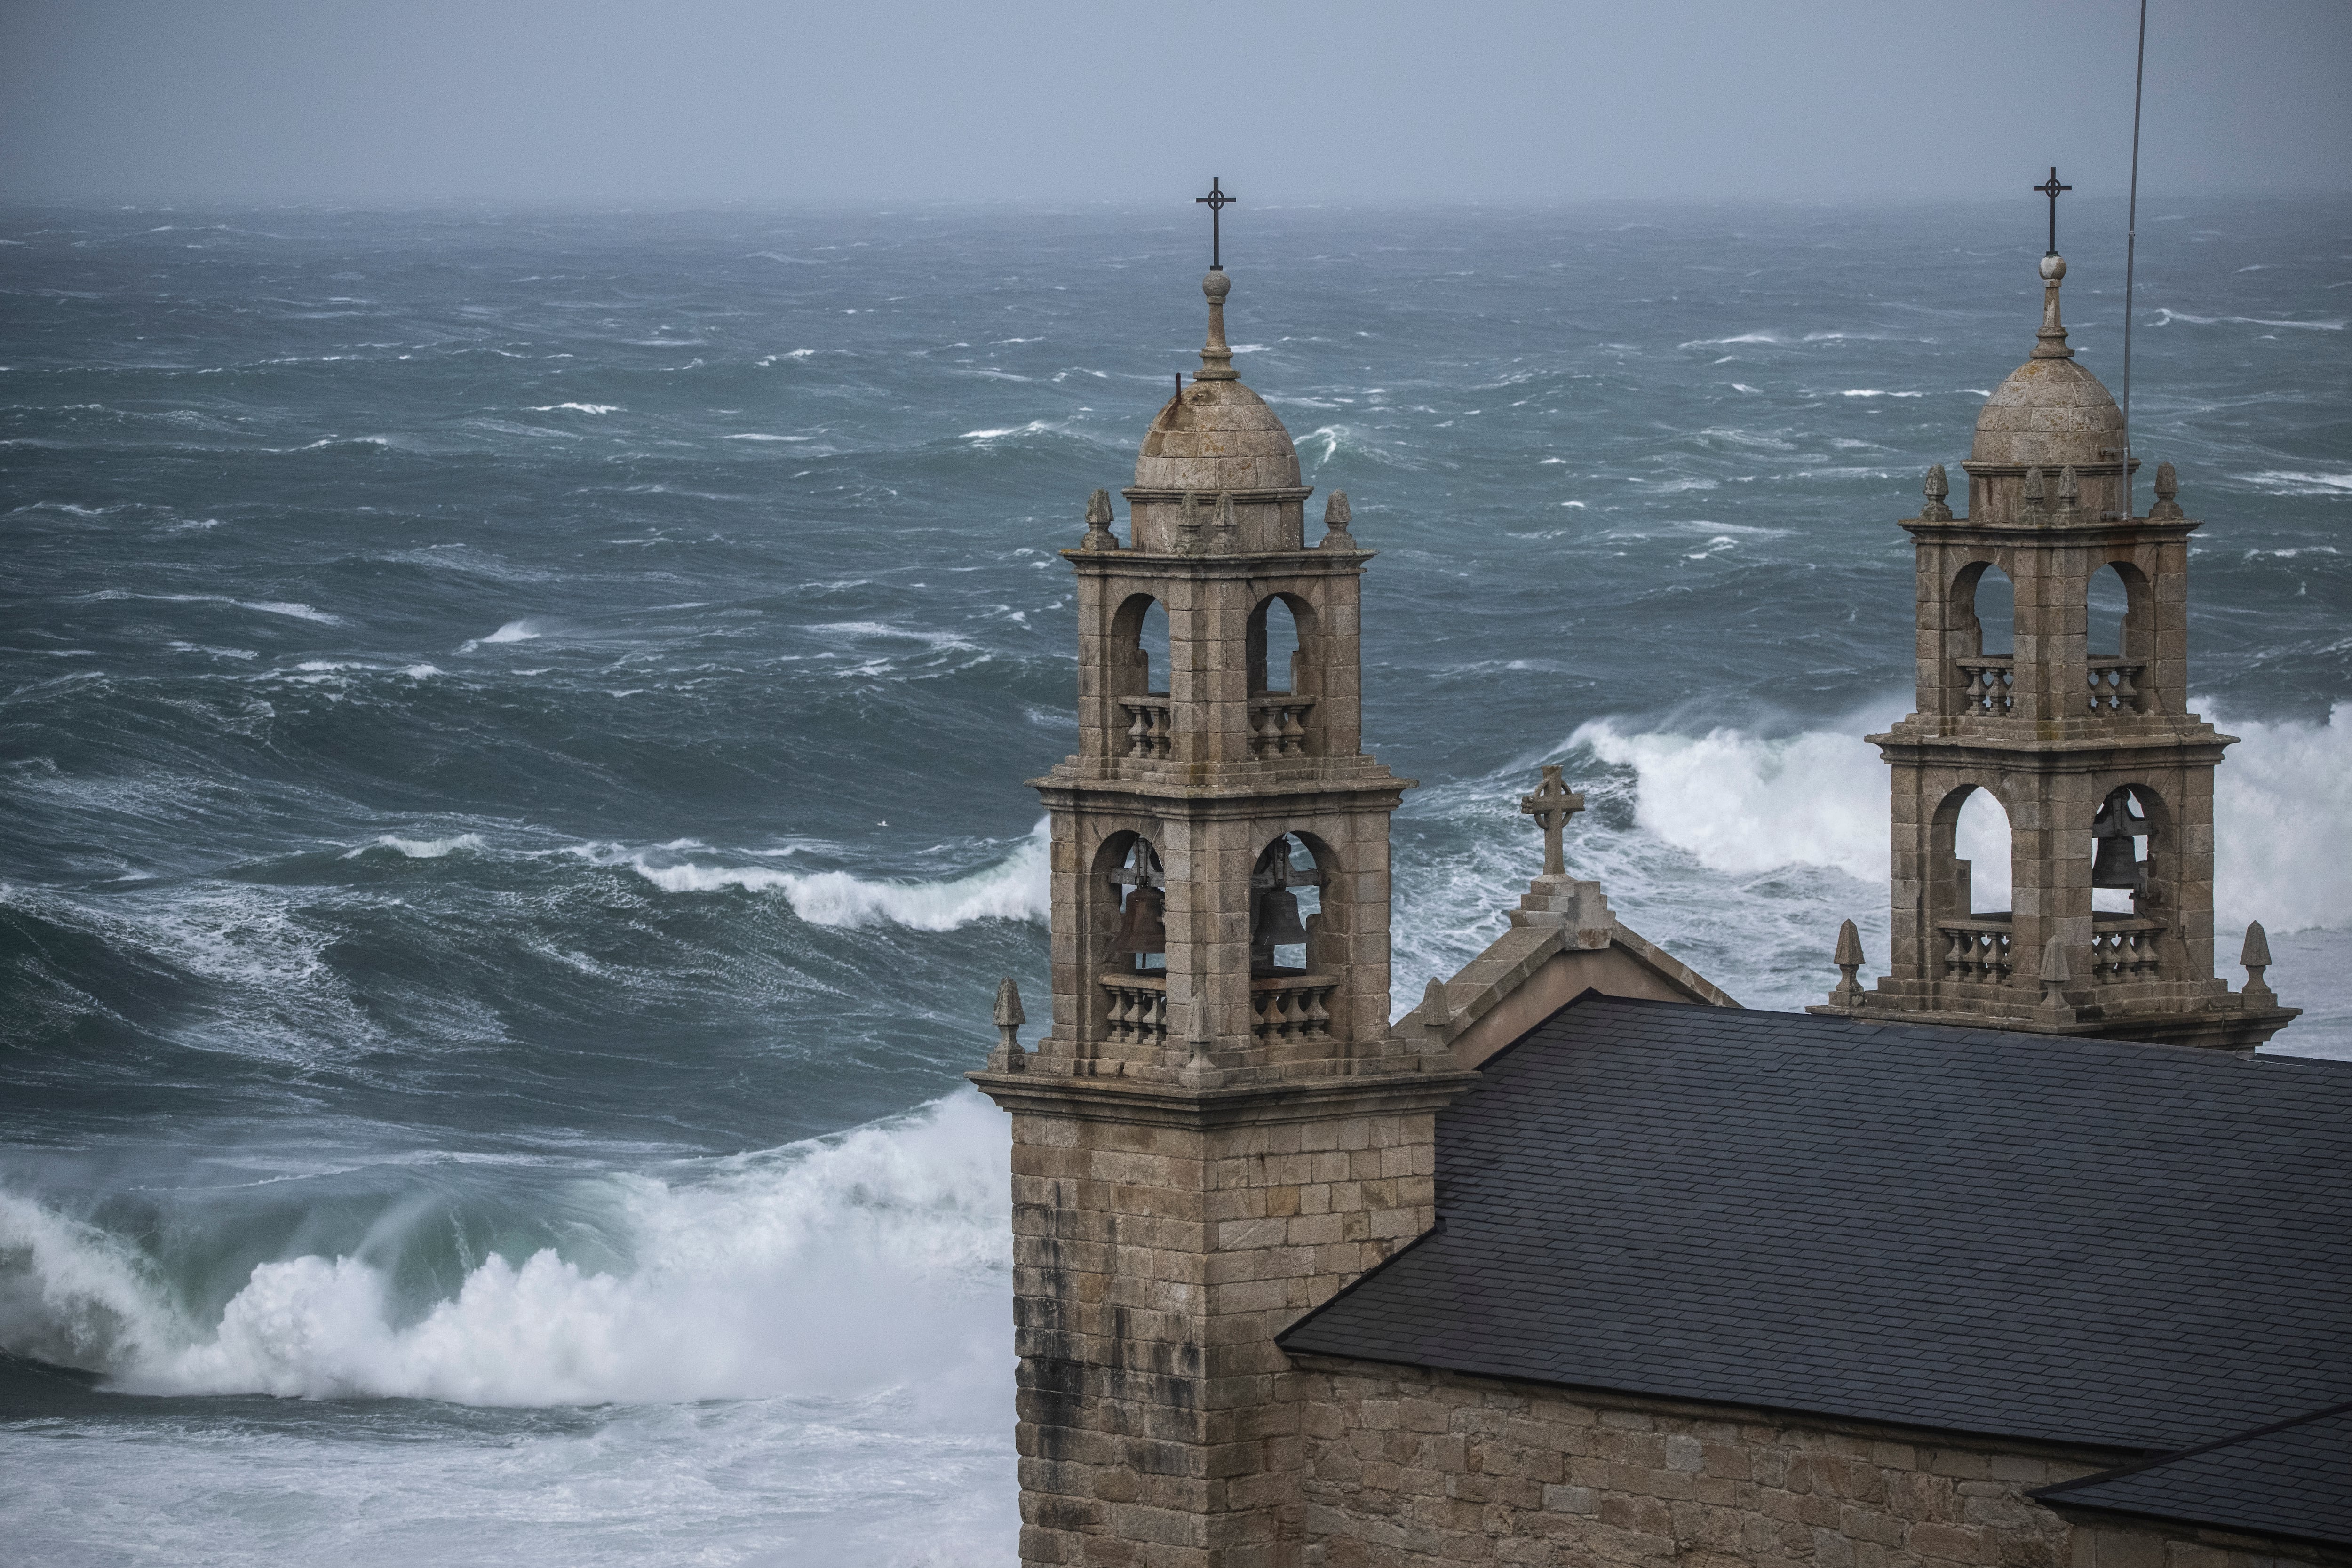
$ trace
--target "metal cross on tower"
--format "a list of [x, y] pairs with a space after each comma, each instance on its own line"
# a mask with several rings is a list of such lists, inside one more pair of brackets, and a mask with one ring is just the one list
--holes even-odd
[[1581, 794], [1568, 788], [1562, 781], [1562, 765], [1549, 763], [1542, 767], [1542, 784], [1538, 792], [1521, 797], [1520, 813], [1536, 817], [1545, 835], [1545, 876], [1565, 875], [1562, 844], [1562, 833], [1570, 817], [1587, 804]]
[[1209, 195], [1195, 198], [1197, 203], [1211, 206], [1213, 221], [1213, 255], [1212, 270], [1221, 270], [1221, 247], [1220, 222], [1222, 208], [1237, 201], [1236, 197], [1222, 192], [1219, 179], [1213, 176], [1213, 188]]
[[2055, 231], [2056, 200], [2060, 193], [2073, 190], [2072, 185], [2059, 183], [2054, 165], [2051, 167], [2048, 180], [2043, 184], [2031, 188], [2047, 196], [2050, 204], [2049, 255], [2056, 256]]

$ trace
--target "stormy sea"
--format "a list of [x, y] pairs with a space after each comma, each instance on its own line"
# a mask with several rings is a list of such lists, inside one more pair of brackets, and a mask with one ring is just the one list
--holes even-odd
[[[0, 1531], [20, 1563], [1010, 1563], [1015, 1531], [1005, 1121], [961, 1080], [987, 1051], [992, 993], [1009, 973], [1044, 1013], [1046, 861], [1032, 778], [1075, 742], [1071, 574], [1087, 492], [1129, 482], [1136, 443], [1203, 335], [1199, 215], [1169, 212], [0, 209]], [[1395, 822], [1398, 1003], [1493, 939], [1540, 850], [1516, 802], [1551, 760], [1589, 795], [1567, 851], [1631, 924], [1755, 1007], [1819, 1000], [1839, 921], [1854, 916], [1874, 967], [1885, 958], [1885, 767], [1861, 737], [1909, 708], [1912, 569], [1905, 533], [1927, 465], [1965, 458], [1979, 404], [2033, 346], [2044, 212], [2024, 196], [1998, 205], [1381, 210], [1241, 206], [1224, 216], [1236, 366], [1290, 426], [1310, 484], [1347, 490], [1371, 563], [1364, 603], [1368, 747], [1418, 784]], [[2177, 464], [2191, 516], [2194, 706], [2239, 740], [2219, 774], [2219, 951], [2263, 920], [2281, 998], [2307, 1011], [2271, 1048], [2352, 1058], [2352, 204], [2144, 200], [2133, 345], [2137, 450]], [[2072, 341], [2112, 388], [2121, 380], [2122, 209], [2080, 197], [2061, 218]], [[1998, 822], [1971, 824], [1980, 904], [2001, 882]]]

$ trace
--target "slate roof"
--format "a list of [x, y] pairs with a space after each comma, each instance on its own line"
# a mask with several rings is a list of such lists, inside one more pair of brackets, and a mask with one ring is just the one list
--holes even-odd
[[1438, 1119], [1438, 1228], [1282, 1334], [1286, 1349], [1506, 1377], [2018, 1437], [2160, 1451], [2212, 1440], [2352, 1397], [2352, 1066], [2321, 1060], [1617, 999], [1587, 992], [1483, 1066], [1483, 1080]]
[[2341, 1405], [2142, 1465], [2042, 1489], [2033, 1496], [2064, 1505], [2352, 1546], [2352, 1404]]

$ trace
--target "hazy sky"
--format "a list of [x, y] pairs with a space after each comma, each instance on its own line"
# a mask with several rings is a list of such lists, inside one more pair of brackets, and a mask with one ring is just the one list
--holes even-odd
[[[1454, 199], [1559, 201], [1598, 196], [1942, 197], [2006, 195], [2053, 162], [2085, 193], [2119, 194], [2126, 174], [2137, 0], [1627, 0], [1507, 3], [955, 4], [924, 0], [509, 3], [495, 0], [0, 0], [0, 197], [677, 202], [1160, 201], [1219, 174], [1255, 203]], [[2151, 195], [2352, 189], [2352, 4], [2345, 0], [2152, 0], [2142, 190]]]

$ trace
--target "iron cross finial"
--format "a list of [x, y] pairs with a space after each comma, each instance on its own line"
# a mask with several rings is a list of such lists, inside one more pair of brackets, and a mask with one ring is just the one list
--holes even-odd
[[1545, 876], [1565, 875], [1562, 836], [1569, 819], [1586, 805], [1582, 795], [1568, 788], [1562, 781], [1562, 765], [1548, 764], [1542, 767], [1542, 784], [1538, 792], [1521, 797], [1520, 813], [1536, 817], [1545, 835]]
[[1222, 208], [1237, 201], [1236, 197], [1222, 192], [1220, 179], [1213, 176], [1213, 188], [1209, 195], [1195, 198], [1197, 203], [1209, 205], [1212, 211], [1213, 224], [1213, 255], [1212, 270], [1222, 271], [1220, 223]]
[[2048, 197], [2050, 205], [2049, 248], [2046, 254], [2053, 256], [2058, 255], [2055, 245], [2055, 228], [2056, 201], [2060, 193], [2070, 191], [2074, 187], [2059, 183], [2054, 165], [2052, 165], [2047, 182], [2031, 188]]

